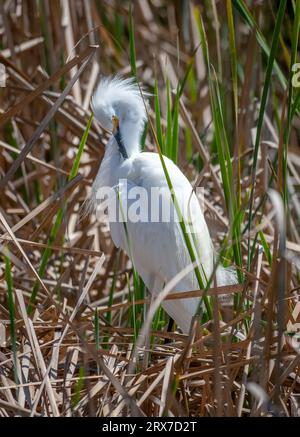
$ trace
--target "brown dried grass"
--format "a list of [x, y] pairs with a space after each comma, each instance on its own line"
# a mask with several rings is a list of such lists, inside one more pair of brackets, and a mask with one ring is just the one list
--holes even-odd
[[[1, 112], [0, 121], [0, 199], [0, 415], [49, 416], [118, 416], [122, 415], [181, 416], [299, 415], [299, 347], [291, 335], [300, 321], [299, 284], [300, 220], [299, 197], [299, 117], [293, 123], [289, 145], [288, 168], [291, 197], [289, 225], [286, 232], [286, 252], [278, 256], [277, 239], [281, 232], [274, 219], [279, 214], [267, 200], [258, 210], [256, 223], [263, 231], [274, 257], [271, 268], [258, 244], [250, 270], [243, 269], [247, 281], [242, 285], [208, 292], [215, 298], [214, 319], [201, 326], [196, 319], [189, 336], [165, 329], [151, 333], [154, 342], [135, 349], [134, 333], [127, 323], [129, 309], [133, 304], [128, 295], [127, 276], [132, 280], [131, 264], [124, 254], [120, 254], [119, 267], [115, 272], [116, 251], [113, 247], [107, 228], [90, 216], [80, 219], [80, 208], [87, 197], [101, 159], [107, 136], [94, 121], [90, 130], [77, 177], [66, 183], [83, 132], [90, 114], [89, 100], [100, 73], [130, 73], [127, 24], [128, 3], [112, 1], [42, 1], [39, 9], [36, 2], [25, 0], [23, 2], [5, 1], [1, 11], [0, 31], [3, 43], [0, 53], [0, 62], [6, 66], [7, 86], [0, 91]], [[156, 73], [163, 96], [165, 88], [164, 75], [168, 75], [173, 85], [183, 76], [193, 51], [199, 44], [191, 2], [183, 11], [176, 2], [140, 0], [135, 2], [135, 25], [138, 75], [143, 84], [152, 88]], [[195, 72], [201, 104], [185, 91], [180, 103], [180, 146], [179, 165], [186, 174], [206, 188], [206, 215], [215, 243], [219, 244], [228, 229], [219, 165], [208, 153], [209, 138], [198, 135], [209, 125], [211, 117], [203, 59], [198, 49], [195, 58]], [[237, 24], [241, 37], [238, 43], [241, 64], [247, 73], [241, 87], [239, 130], [243, 191], [249, 184], [248, 166], [252, 151], [251, 130], [255, 125], [255, 95], [260, 86], [253, 64], [260, 70], [259, 61], [251, 63], [243, 53], [254, 54], [258, 44], [239, 20]], [[265, 140], [261, 145], [255, 203], [256, 207], [266, 192], [268, 175], [278, 173], [271, 163], [281, 143], [278, 138], [275, 115], [267, 111]], [[64, 217], [43, 278], [37, 273], [55, 215], [61, 206], [65, 206]], [[221, 2], [216, 1], [216, 9], [206, 15], [212, 58], [220, 61], [220, 33], [215, 44], [214, 20], [227, 23]], [[16, 352], [15, 363], [11, 335], [4, 255], [10, 259], [15, 304]], [[204, 164], [199, 178], [196, 166], [186, 161], [183, 131], [187, 126], [191, 131], [194, 157], [199, 153]], [[220, 310], [224, 319], [220, 321], [217, 294], [236, 292], [242, 297], [239, 309]], [[40, 284], [37, 304], [29, 317], [26, 308], [36, 279]], [[116, 15], [124, 24], [121, 50], [112, 29]], [[277, 287], [283, 273], [286, 299], [278, 304]], [[95, 344], [95, 308], [99, 314], [100, 346], [98, 351]], [[226, 88], [230, 85], [229, 62], [223, 58], [223, 80]], [[116, 281], [112, 305], [109, 304], [109, 291], [115, 275]], [[154, 150], [150, 133], [146, 141], [146, 148]], [[196, 294], [192, 292], [171, 298], [187, 298]], [[257, 13], [266, 14], [265, 6], [257, 6]], [[245, 259], [247, 249], [246, 235], [242, 245]], [[283, 325], [279, 326], [279, 313], [284, 310]], [[134, 302], [149, 307], [150, 300]], [[162, 97], [162, 115], [164, 124], [165, 103]], [[110, 323], [104, 317], [111, 311]], [[254, 224], [250, 238], [255, 236]], [[278, 114], [283, 109], [278, 102]], [[177, 36], [177, 25], [182, 31]]]

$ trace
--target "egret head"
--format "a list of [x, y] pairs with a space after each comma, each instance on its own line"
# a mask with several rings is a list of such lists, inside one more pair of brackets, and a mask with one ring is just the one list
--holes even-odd
[[[145, 105], [138, 85], [133, 82], [133, 79], [124, 79], [118, 76], [101, 79], [94, 94], [92, 102], [93, 109], [95, 116], [103, 127], [108, 130], [112, 131], [120, 149], [121, 154], [128, 157], [140, 150], [140, 138], [143, 131], [146, 116]], [[122, 153], [122, 146], [124, 149]]]

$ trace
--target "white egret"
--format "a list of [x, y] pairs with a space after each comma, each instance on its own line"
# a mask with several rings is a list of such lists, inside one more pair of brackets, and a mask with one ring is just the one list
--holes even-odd
[[[128, 218], [126, 225], [118, 220], [110, 222], [111, 237], [116, 247], [120, 247], [130, 255], [137, 271], [151, 293], [159, 293], [165, 284], [184, 268], [192, 262], [184, 240], [174, 209], [160, 158], [157, 153], [141, 152], [140, 141], [146, 118], [145, 106], [139, 87], [130, 79], [112, 77], [101, 80], [94, 94], [92, 102], [95, 116], [103, 127], [113, 132], [105, 148], [105, 153], [92, 188], [92, 203], [96, 202], [97, 191], [104, 187], [118, 188], [120, 200], [132, 205], [133, 201], [128, 194], [129, 189], [141, 188], [149, 195], [148, 202], [151, 198], [151, 191], [154, 187], [162, 189], [162, 203], [170, 205], [171, 220], [165, 221], [160, 213], [158, 221], [151, 220], [151, 211], [158, 206], [151, 203], [143, 204], [145, 208], [149, 205], [147, 220], [136, 222]], [[203, 277], [208, 279], [212, 273], [215, 254], [207, 225], [198, 200], [189, 181], [177, 166], [169, 158], [163, 157], [185, 222], [192, 222], [193, 228], [190, 237]], [[175, 321], [184, 333], [188, 333], [191, 321], [199, 304], [199, 298], [164, 301], [163, 308]], [[177, 284], [174, 292], [200, 289], [195, 273], [192, 272]], [[231, 271], [219, 266], [216, 272], [217, 285], [226, 285], [236, 282], [235, 276]], [[127, 192], [124, 187], [124, 180], [127, 184]]]

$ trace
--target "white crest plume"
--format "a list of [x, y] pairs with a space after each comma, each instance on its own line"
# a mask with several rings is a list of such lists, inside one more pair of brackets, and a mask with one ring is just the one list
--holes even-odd
[[124, 78], [118, 75], [115, 76], [105, 77], [100, 80], [92, 99], [92, 106], [96, 119], [100, 122], [101, 126], [108, 130], [112, 130], [112, 116], [118, 117], [120, 124], [120, 131], [128, 156], [137, 151], [139, 151], [139, 143], [140, 137], [143, 131], [147, 115], [143, 98], [149, 95], [143, 91], [133, 78]]

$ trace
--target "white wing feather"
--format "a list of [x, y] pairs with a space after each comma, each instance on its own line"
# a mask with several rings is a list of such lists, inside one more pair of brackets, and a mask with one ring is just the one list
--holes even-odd
[[[162, 286], [176, 276], [176, 274], [190, 264], [191, 260], [184, 241], [180, 227], [179, 222], [141, 222], [133, 223], [128, 221], [126, 225], [128, 232], [130, 249], [128, 245], [128, 241], [123, 223], [110, 223], [111, 236], [116, 246], [120, 247], [132, 256], [135, 267], [152, 293], [159, 293], [162, 289], [151, 289], [154, 283]], [[164, 159], [171, 178], [173, 187], [179, 201], [181, 210], [187, 223], [188, 218], [185, 214], [190, 197], [190, 210], [195, 232], [194, 236], [199, 245], [199, 260], [205, 271], [208, 278], [213, 268], [213, 249], [208, 229], [201, 210], [200, 205], [194, 193], [192, 194], [192, 186], [180, 170], [172, 161], [165, 157]], [[164, 187], [168, 188], [159, 155], [152, 153], [141, 153], [126, 161], [121, 165], [116, 175], [117, 180], [126, 179], [128, 184], [127, 189], [137, 186], [145, 188], [150, 198], [151, 187]], [[185, 299], [165, 302], [163, 306], [185, 333], [188, 331], [191, 321], [200, 300], [195, 298]], [[173, 291], [186, 291], [200, 288], [195, 275], [193, 271], [177, 284]], [[120, 199], [123, 204], [127, 201], [128, 208], [130, 208], [130, 200], [126, 199], [127, 194], [124, 190], [124, 186], [119, 185]], [[169, 196], [164, 196], [164, 202], [172, 202]], [[175, 210], [172, 203], [171, 208]], [[194, 253], [197, 254], [195, 246]]]

